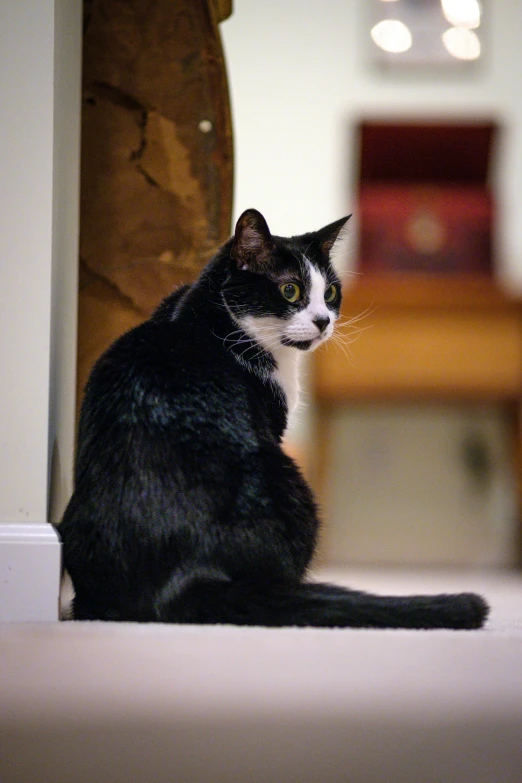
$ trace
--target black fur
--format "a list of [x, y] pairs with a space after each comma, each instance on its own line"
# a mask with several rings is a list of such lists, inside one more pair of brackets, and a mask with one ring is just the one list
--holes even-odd
[[[60, 525], [64, 562], [75, 587], [74, 619], [208, 623], [274, 626], [453, 628], [479, 628], [489, 611], [482, 597], [471, 594], [424, 597], [382, 597], [304, 581], [315, 548], [320, 520], [311, 492], [295, 464], [280, 448], [287, 420], [285, 395], [271, 376], [277, 365], [273, 355], [240, 329], [229, 313], [277, 316], [284, 321], [306, 303], [306, 272], [301, 261], [303, 252], [331, 283], [339, 283], [329, 263], [329, 253], [345, 219], [312, 234], [286, 239], [271, 236], [263, 216], [251, 209], [239, 219], [236, 234], [210, 262], [194, 285], [182, 287], [165, 300], [151, 318], [116, 341], [98, 361], [87, 384], [80, 422], [73, 494]], [[280, 294], [278, 285], [289, 278], [303, 283], [303, 300], [291, 306]], [[330, 306], [334, 316], [338, 313], [340, 297]]]

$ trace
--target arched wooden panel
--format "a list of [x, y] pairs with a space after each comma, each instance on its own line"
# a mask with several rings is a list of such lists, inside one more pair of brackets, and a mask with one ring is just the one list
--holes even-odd
[[218, 24], [231, 10], [225, 0], [92, 0], [85, 3], [82, 116], [78, 381], [79, 401], [93, 362], [119, 334], [143, 320], [166, 294], [179, 283], [192, 281], [210, 256], [230, 233], [233, 175], [232, 134], [228, 89]]

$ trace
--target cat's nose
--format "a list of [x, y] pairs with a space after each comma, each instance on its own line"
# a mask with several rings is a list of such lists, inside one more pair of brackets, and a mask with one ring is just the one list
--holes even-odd
[[315, 324], [319, 330], [320, 333], [323, 333], [325, 329], [326, 329], [330, 322], [330, 318], [326, 317], [317, 317], [313, 319], [314, 326]]

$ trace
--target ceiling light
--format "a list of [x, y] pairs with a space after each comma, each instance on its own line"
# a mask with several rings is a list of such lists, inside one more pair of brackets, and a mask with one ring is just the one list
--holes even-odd
[[476, 33], [471, 30], [460, 27], [459, 28], [453, 27], [444, 32], [442, 36], [443, 43], [448, 52], [457, 59], [471, 61], [479, 58], [481, 51], [481, 46], [480, 41]]
[[480, 26], [481, 18], [481, 7], [478, 0], [441, 0], [442, 9], [445, 17], [450, 24], [455, 27], [463, 27], [467, 29], [474, 29]]
[[392, 20], [388, 19], [377, 23], [371, 30], [371, 36], [375, 44], [385, 51], [391, 53], [401, 53], [407, 51], [412, 46], [412, 36], [408, 27], [403, 23], [397, 20]]

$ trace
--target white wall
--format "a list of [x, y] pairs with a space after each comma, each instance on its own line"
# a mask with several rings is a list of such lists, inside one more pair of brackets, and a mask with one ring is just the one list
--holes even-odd
[[[284, 235], [314, 229], [354, 210], [352, 224], [356, 228], [354, 128], [360, 118], [495, 118], [504, 131], [496, 156], [495, 178], [500, 217], [495, 260], [498, 276], [506, 284], [522, 293], [522, 77], [522, 3], [518, 0], [490, 0], [485, 6], [490, 25], [485, 38], [485, 59], [468, 73], [419, 72], [382, 73], [368, 62], [367, 0], [235, 0], [233, 16], [221, 26], [231, 91], [236, 152], [235, 216], [251, 205], [263, 211], [273, 232]], [[372, 560], [382, 558], [382, 551], [368, 545], [368, 534], [383, 548], [390, 542], [390, 529], [397, 542], [408, 540], [408, 524], [389, 494], [376, 512], [371, 467], [364, 462], [366, 452], [371, 449], [374, 424], [381, 421], [383, 432], [393, 431], [390, 465], [405, 472], [404, 452], [423, 464], [437, 448], [437, 440], [426, 447], [425, 436], [435, 420], [435, 431], [444, 432], [452, 450], [458, 452], [466, 413], [451, 411], [445, 416], [427, 408], [410, 421], [411, 413], [399, 412], [384, 423], [371, 411], [349, 409], [336, 422], [336, 441], [330, 490], [329, 531], [323, 554], [326, 558]], [[473, 500], [455, 505], [442, 526], [439, 507], [433, 504], [427, 517], [418, 476], [400, 485], [412, 519], [421, 520], [425, 527], [413, 530], [419, 547], [398, 546], [395, 562], [428, 559], [420, 543], [442, 540], [445, 530], [452, 547], [459, 535], [463, 544], [451, 556], [460, 562], [510, 562], [515, 516], [512, 512], [514, 496], [507, 458], [498, 459], [495, 488], [502, 487], [481, 515], [474, 514]], [[304, 407], [289, 433], [296, 446], [306, 453], [312, 438], [310, 413]], [[450, 461], [441, 460], [432, 479], [444, 488], [454, 467]], [[506, 445], [502, 417], [495, 417], [494, 441]], [[347, 475], [346, 453], [353, 454], [360, 471]], [[477, 413], [477, 422], [487, 428], [489, 420]], [[356, 229], [348, 239], [352, 251], [356, 244]], [[357, 254], [348, 253], [348, 266], [352, 266]], [[452, 561], [441, 549], [438, 560]], [[404, 414], [409, 428], [399, 427]], [[468, 516], [475, 523], [466, 527]]]
[[0, 178], [0, 416], [0, 522], [44, 521], [47, 511], [47, 445], [50, 333], [52, 231], [53, 127], [54, 15], [52, 2], [12, 2], [5, 0], [0, 4], [0, 105], [2, 109], [0, 128], [0, 148], [2, 152], [2, 174]]
[[522, 290], [522, 222], [519, 217], [522, 200], [522, 6], [519, 0], [492, 0], [485, 6], [492, 25], [487, 37], [484, 63], [475, 72], [462, 76], [414, 73], [390, 76], [371, 69], [366, 59], [365, 0], [235, 0], [233, 15], [221, 27], [231, 89], [236, 153], [235, 215], [251, 205], [263, 210], [274, 232], [284, 234], [309, 230], [329, 222], [355, 208], [350, 188], [353, 172], [353, 151], [349, 132], [360, 116], [414, 117], [495, 116], [505, 128], [504, 141], [499, 158], [499, 198], [502, 206], [498, 265], [501, 276]]
[[[0, 84], [2, 172], [0, 179], [0, 385], [0, 522], [40, 522], [47, 519], [48, 471], [49, 386], [53, 383], [52, 411], [64, 385], [57, 380], [58, 361], [51, 373], [51, 302], [55, 308], [55, 326], [66, 330], [65, 349], [63, 336], [53, 340], [53, 353], [67, 350], [67, 375], [73, 379], [76, 333], [77, 241], [81, 2], [70, 0], [66, 3], [43, 0], [38, 2], [2, 0], [0, 7]], [[74, 398], [60, 399], [69, 432], [64, 462], [71, 463]], [[53, 429], [58, 428], [58, 417], [53, 416]]]
[[80, 70], [82, 0], [0, 0], [0, 105], [3, 111], [0, 126], [1, 173], [0, 178], [0, 619], [51, 619], [58, 616], [59, 543], [49, 524], [49, 454], [54, 450], [55, 466], [62, 465], [55, 487], [61, 492], [56, 512], [71, 487], [75, 376], [77, 269]]
[[56, 523], [60, 520], [73, 489], [73, 465], [75, 434], [78, 272], [81, 89], [82, 0], [57, 0], [55, 6], [55, 40], [53, 174], [52, 291], [51, 322], [51, 363], [48, 448], [50, 471], [50, 521]]

